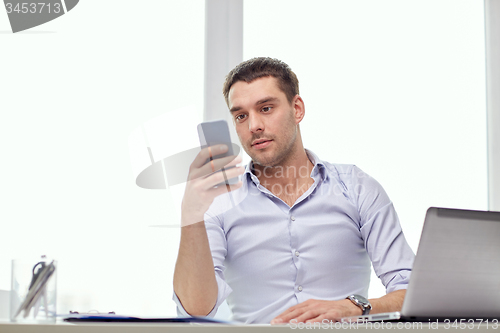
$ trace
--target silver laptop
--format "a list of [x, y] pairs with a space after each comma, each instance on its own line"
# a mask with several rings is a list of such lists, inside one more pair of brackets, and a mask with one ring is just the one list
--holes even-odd
[[463, 210], [431, 207], [427, 212], [420, 241], [411, 276], [401, 312], [377, 314], [364, 316], [343, 318], [343, 321], [353, 321], [394, 320], [415, 321], [469, 319], [500, 319], [500, 212]]

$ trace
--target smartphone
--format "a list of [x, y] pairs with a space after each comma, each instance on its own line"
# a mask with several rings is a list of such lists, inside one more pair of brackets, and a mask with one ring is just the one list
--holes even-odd
[[[228, 146], [227, 152], [223, 154], [217, 155], [217, 159], [218, 158], [235, 155], [234, 151], [233, 146], [236, 146], [237, 153], [239, 153], [239, 149], [237, 149], [237, 146], [232, 144], [229, 131], [228, 125], [225, 120], [216, 120], [200, 123], [197, 128], [201, 147], [202, 149], [209, 146], [213, 146], [219, 144], [224, 144]], [[238, 181], [238, 177], [234, 177], [236, 178], [226, 179], [225, 184], [236, 184]], [[211, 160], [208, 159], [206, 163], [207, 163]], [[220, 185], [225, 183], [221, 183]]]

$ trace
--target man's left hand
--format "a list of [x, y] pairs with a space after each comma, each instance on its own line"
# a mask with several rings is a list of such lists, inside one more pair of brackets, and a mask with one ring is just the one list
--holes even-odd
[[321, 322], [325, 319], [332, 321], [338, 321], [344, 317], [360, 315], [362, 314], [362, 310], [347, 299], [336, 301], [317, 300], [311, 299], [291, 307], [276, 317], [271, 322], [271, 324], [280, 324], [292, 322]]

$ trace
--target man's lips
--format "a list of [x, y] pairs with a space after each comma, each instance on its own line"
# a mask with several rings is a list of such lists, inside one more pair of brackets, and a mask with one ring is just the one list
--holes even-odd
[[258, 139], [260, 140], [256, 140], [252, 143], [252, 147], [256, 149], [262, 149], [267, 147], [272, 141], [273, 140], [262, 139]]

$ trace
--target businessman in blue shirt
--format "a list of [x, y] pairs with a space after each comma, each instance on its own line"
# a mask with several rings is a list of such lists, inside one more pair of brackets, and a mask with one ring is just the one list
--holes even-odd
[[[336, 321], [343, 317], [400, 310], [408, 283], [414, 256], [403, 235], [397, 215], [391, 201], [379, 183], [354, 165], [334, 164], [324, 161], [303, 146], [299, 125], [305, 114], [305, 105], [299, 94], [298, 79], [288, 65], [276, 59], [254, 58], [240, 64], [227, 75], [223, 91], [234, 125], [242, 146], [253, 161], [245, 167], [240, 167], [241, 158], [216, 158], [228, 149], [220, 145], [203, 149], [192, 163], [182, 205], [181, 240], [174, 276], [174, 298], [180, 315], [212, 316], [223, 301], [227, 300], [235, 320], [247, 323], [271, 323]], [[382, 298], [367, 300], [371, 264], [388, 291]], [[231, 186], [230, 194], [225, 186], [215, 186], [224, 181], [222, 173], [209, 173], [224, 166], [238, 166], [225, 171], [228, 178], [243, 175], [240, 182]], [[209, 157], [214, 157], [214, 163], [205, 163]]]

